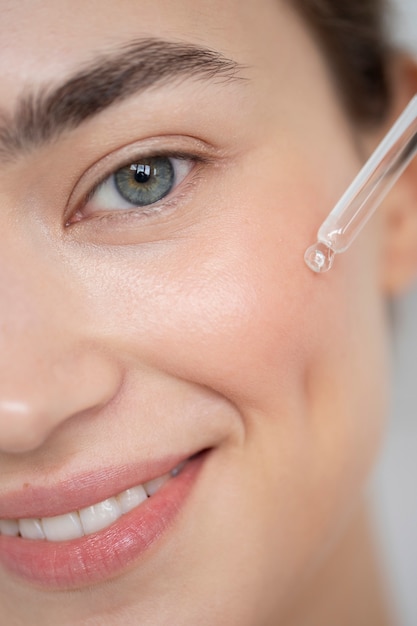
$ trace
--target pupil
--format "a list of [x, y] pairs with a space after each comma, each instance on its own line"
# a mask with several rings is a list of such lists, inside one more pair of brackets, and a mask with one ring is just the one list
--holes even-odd
[[141, 183], [143, 184], [149, 182], [149, 180], [151, 176], [151, 167], [148, 165], [137, 165], [135, 169], [134, 178], [137, 183]]

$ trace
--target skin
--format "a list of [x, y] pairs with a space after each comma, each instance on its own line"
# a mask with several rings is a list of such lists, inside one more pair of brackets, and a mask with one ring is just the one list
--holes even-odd
[[[34, 148], [0, 168], [0, 279], [2, 303], [0, 318], [0, 496], [28, 484], [53, 484], [77, 473], [120, 464], [214, 448], [173, 530], [139, 562], [112, 580], [88, 589], [53, 594], [12, 578], [0, 568], [0, 606], [9, 623], [20, 624], [187, 626], [272, 626], [279, 623], [304, 624], [302, 614], [293, 622], [285, 617], [309, 579], [314, 580], [357, 517], [363, 486], [379, 445], [388, 383], [386, 297], [404, 279], [408, 256], [391, 232], [390, 208], [377, 217], [326, 277], [316, 277], [302, 262], [320, 224], [363, 163], [358, 141], [369, 150], [378, 136], [362, 136], [344, 112], [324, 61], [300, 18], [277, 0], [236, 0], [130, 2], [63, 0], [14, 3], [2, 0], [0, 108], [11, 114], [21, 91], [29, 85], [57, 83], [95, 53], [143, 36], [185, 41], [215, 49], [244, 66], [242, 82], [183, 81], [161, 86], [114, 106], [42, 148]], [[173, 210], [146, 218], [83, 219], [66, 228], [68, 199], [82, 175], [105, 157], [135, 143], [136, 148], [193, 152], [203, 141], [210, 161], [195, 166], [171, 197], [182, 194]], [[386, 257], [401, 248], [398, 275], [386, 275]]]

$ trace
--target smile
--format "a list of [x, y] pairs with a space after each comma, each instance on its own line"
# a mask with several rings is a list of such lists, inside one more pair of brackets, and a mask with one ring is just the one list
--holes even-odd
[[[98, 481], [96, 476], [86, 481], [84, 492], [80, 484], [78, 490], [72, 488], [77, 481], [72, 480], [67, 493], [67, 506], [64, 505], [65, 486], [58, 491], [33, 490], [33, 501], [29, 503], [31, 515], [24, 516], [24, 503], [21, 492], [9, 497], [7, 508], [15, 507], [15, 519], [2, 517], [0, 524], [0, 566], [8, 571], [11, 575], [38, 587], [50, 590], [76, 589], [100, 583], [120, 575], [139, 559], [145, 559], [150, 547], [157, 543], [163, 535], [170, 534], [171, 540], [175, 542], [174, 530], [183, 518], [177, 519], [185, 506], [209, 454], [209, 450], [205, 450], [182, 461], [159, 475], [152, 478], [151, 470], [144, 472], [150, 479], [136, 485], [129, 469], [124, 473], [116, 472], [116, 477], [108, 476], [108, 481]], [[129, 475], [131, 487], [123, 488]], [[46, 517], [38, 514], [42, 510], [51, 514]], [[56, 494], [56, 502], [45, 496]], [[76, 500], [84, 505], [77, 509]], [[93, 499], [96, 491], [96, 504]], [[18, 508], [23, 514], [18, 515]]]
[[13, 536], [33, 540], [44, 540], [55, 542], [72, 540], [96, 533], [109, 527], [123, 515], [138, 507], [149, 498], [153, 496], [173, 477], [178, 476], [186, 464], [186, 461], [181, 463], [168, 473], [144, 483], [125, 490], [117, 495], [87, 507], [65, 514], [51, 517], [37, 518], [24, 518], [16, 520], [0, 520], [0, 535]]

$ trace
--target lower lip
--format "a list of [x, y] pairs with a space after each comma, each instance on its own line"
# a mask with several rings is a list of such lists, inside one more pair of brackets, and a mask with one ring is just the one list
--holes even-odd
[[180, 474], [172, 479], [153, 496], [103, 531], [78, 539], [65, 542], [54, 542], [29, 540], [18, 537], [0, 536], [0, 563], [9, 572], [15, 576], [37, 586], [52, 590], [74, 589], [104, 582], [126, 571], [138, 559], [172, 526], [176, 517], [181, 510], [197, 478], [207, 452], [190, 459]]

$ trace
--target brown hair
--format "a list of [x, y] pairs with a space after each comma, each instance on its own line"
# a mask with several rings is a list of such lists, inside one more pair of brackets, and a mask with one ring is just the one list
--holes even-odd
[[310, 27], [327, 59], [336, 84], [347, 110], [358, 123], [367, 125], [380, 122], [386, 114], [390, 103], [390, 95], [387, 66], [390, 53], [389, 41], [385, 28], [385, 12], [387, 5], [386, 0], [291, 0]]

